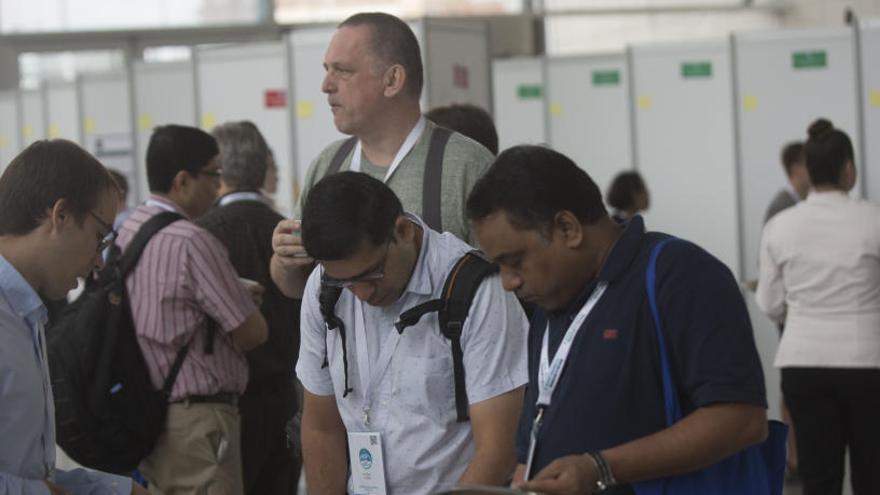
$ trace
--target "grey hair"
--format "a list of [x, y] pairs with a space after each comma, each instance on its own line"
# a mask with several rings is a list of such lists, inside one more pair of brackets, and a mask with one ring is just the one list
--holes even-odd
[[265, 179], [269, 149], [267, 143], [255, 124], [249, 121], [239, 121], [237, 122], [227, 122], [214, 128], [212, 133], [218, 144], [220, 151], [218, 157], [222, 170], [222, 179], [230, 187], [238, 189], [250, 189], [257, 190], [261, 188]]

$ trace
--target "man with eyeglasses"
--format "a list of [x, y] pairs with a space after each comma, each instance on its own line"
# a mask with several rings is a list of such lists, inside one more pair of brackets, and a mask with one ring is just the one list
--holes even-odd
[[[525, 317], [516, 298], [502, 289], [498, 275], [487, 276], [478, 287], [462, 330], [461, 341], [469, 420], [457, 422], [451, 342], [441, 333], [437, 313], [428, 313], [402, 333], [395, 326], [403, 312], [442, 295], [445, 280], [460, 257], [472, 249], [450, 233], [441, 234], [429, 229], [419, 217], [406, 213], [394, 192], [379, 180], [362, 173], [344, 172], [323, 179], [312, 188], [304, 204], [303, 238], [306, 251], [319, 263], [306, 284], [301, 315], [301, 346], [296, 371], [305, 389], [302, 425], [303, 460], [310, 494], [370, 493], [408, 495], [428, 494], [459, 484], [501, 485], [508, 480], [514, 469], [514, 436], [526, 380]], [[329, 331], [320, 307], [329, 292], [336, 290], [339, 297], [332, 309], [339, 326]], [[346, 460], [346, 452], [350, 452], [350, 473]]]
[[158, 388], [164, 381], [179, 350], [190, 344], [171, 392], [165, 432], [161, 435], [154, 450], [139, 466], [153, 494], [190, 494], [203, 493], [241, 495], [243, 491], [240, 450], [240, 422], [237, 402], [247, 383], [248, 369], [244, 354], [263, 343], [267, 336], [266, 322], [259, 311], [261, 288], [250, 291], [241, 284], [225, 248], [215, 236], [190, 221], [206, 213], [214, 201], [219, 185], [218, 145], [212, 136], [194, 127], [167, 125], [155, 129], [149, 142], [146, 159], [150, 196], [146, 202], [133, 211], [120, 228], [117, 245], [124, 251], [142, 224], [163, 211], [177, 212], [182, 218], [163, 229], [150, 239], [138, 263], [126, 280], [136, 333], [154, 384]]
[[123, 477], [80, 469], [65, 471], [55, 468], [55, 417], [44, 331], [48, 313], [40, 298], [59, 300], [77, 285], [77, 279], [103, 267], [102, 249], [113, 240], [112, 220], [116, 209], [118, 193], [111, 177], [100, 163], [74, 143], [62, 140], [36, 141], [19, 154], [8, 166], [0, 179], [0, 419], [0, 495], [88, 493], [115, 494], [146, 494], [145, 490]]

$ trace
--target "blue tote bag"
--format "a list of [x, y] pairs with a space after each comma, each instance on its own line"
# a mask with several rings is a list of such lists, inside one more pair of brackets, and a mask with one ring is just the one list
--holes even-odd
[[[781, 495], [784, 480], [787, 426], [778, 421], [770, 420], [768, 427], [768, 435], [763, 443], [754, 445], [704, 469], [672, 477], [636, 483], [632, 485], [637, 495]], [[646, 273], [646, 287], [658, 343], [663, 387], [667, 428], [682, 419], [682, 415], [673, 380], [657, 303], [656, 290], [656, 261], [665, 244], [676, 239], [669, 238], [660, 242], [652, 249]]]

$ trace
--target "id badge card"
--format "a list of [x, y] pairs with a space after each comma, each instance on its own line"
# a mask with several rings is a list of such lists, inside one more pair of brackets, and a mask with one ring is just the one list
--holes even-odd
[[354, 495], [387, 495], [384, 467], [384, 463], [381, 436], [380, 432], [349, 432], [348, 437], [349, 456], [351, 461], [352, 489]]

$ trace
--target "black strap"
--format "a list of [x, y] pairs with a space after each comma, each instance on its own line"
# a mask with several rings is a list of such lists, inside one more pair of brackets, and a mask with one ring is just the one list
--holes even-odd
[[[347, 340], [344, 322], [335, 313], [335, 307], [343, 289], [337, 287], [333, 287], [324, 283], [322, 279], [319, 295], [319, 308], [328, 331], [334, 329], [338, 330], [343, 352], [344, 382], [343, 397], [345, 397], [354, 389], [349, 384], [347, 350]], [[325, 345], [325, 356], [322, 368], [328, 367], [327, 349]]]
[[438, 232], [442, 232], [442, 217], [441, 213], [442, 197], [442, 182], [443, 160], [445, 148], [452, 133], [448, 128], [436, 127], [432, 134], [425, 166], [423, 182], [423, 195], [422, 218], [429, 227]]
[[178, 213], [169, 211], [164, 211], [155, 215], [143, 224], [141, 226], [119, 259], [118, 264], [121, 277], [124, 279], [137, 264], [142, 253], [152, 236], [167, 226], [176, 221], [184, 217]]
[[171, 391], [175, 382], [176, 378], [181, 370], [184, 359], [187, 354], [192, 342], [191, 338], [177, 353], [175, 359], [165, 380], [161, 391], [166, 397], [170, 397]]
[[330, 164], [324, 175], [324, 177], [337, 173], [341, 168], [342, 164], [355, 145], [358, 139], [356, 136], [352, 136], [342, 143], [340, 147], [336, 152], [331, 160]]
[[440, 311], [444, 306], [444, 299], [433, 299], [409, 309], [401, 314], [398, 321], [394, 324], [400, 335], [407, 327], [416, 325], [424, 314]]

